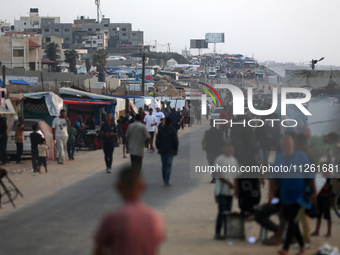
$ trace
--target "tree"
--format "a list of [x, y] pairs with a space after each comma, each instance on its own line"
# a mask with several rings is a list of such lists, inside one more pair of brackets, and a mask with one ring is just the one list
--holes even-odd
[[103, 49], [99, 49], [101, 50], [98, 50], [93, 53], [92, 62], [93, 65], [96, 66], [97, 71], [99, 72], [103, 72], [105, 71], [106, 63], [106, 59], [108, 55], [108, 52], [105, 50]]
[[76, 62], [79, 56], [79, 54], [76, 50], [72, 49], [74, 50], [68, 50], [64, 52], [65, 56], [65, 62], [70, 64], [69, 65], [70, 72], [77, 73], [76, 64]]
[[89, 73], [91, 68], [91, 62], [89, 58], [86, 58], [85, 60], [85, 64], [87, 73]]
[[48, 44], [47, 43], [45, 51], [46, 55], [47, 56], [49, 60], [54, 61], [58, 60], [57, 59], [57, 54], [60, 53], [59, 44], [52, 42]]

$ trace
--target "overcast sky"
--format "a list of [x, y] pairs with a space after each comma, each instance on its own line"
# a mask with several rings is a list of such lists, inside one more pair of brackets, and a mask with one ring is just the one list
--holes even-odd
[[[111, 19], [111, 22], [125, 22], [132, 23], [134, 30], [144, 30], [145, 44], [155, 44], [154, 39], [158, 41], [157, 51], [166, 51], [167, 47], [162, 45], [171, 43], [171, 50], [179, 52], [190, 45], [190, 39], [204, 39], [206, 32], [224, 32], [226, 43], [217, 45], [217, 51], [224, 53], [238, 53], [250, 56], [254, 54], [255, 58], [261, 61], [270, 60], [300, 62], [305, 62], [311, 59], [325, 57], [322, 64], [333, 65], [340, 65], [339, 35], [340, 17], [340, 1], [336, 0], [166, 0], [162, 1], [158, 0], [101, 0], [101, 9], [103, 14]], [[96, 11], [95, 0], [60, 0], [56, 1], [38, 0], [14, 0], [5, 2], [5, 8], [0, 8], [0, 19], [12, 22], [22, 16], [27, 16], [30, 8], [37, 7], [41, 16], [61, 16], [61, 22], [71, 22], [82, 14], [96, 19]], [[208, 51], [213, 52], [212, 43]], [[197, 54], [195, 50], [191, 52]]]

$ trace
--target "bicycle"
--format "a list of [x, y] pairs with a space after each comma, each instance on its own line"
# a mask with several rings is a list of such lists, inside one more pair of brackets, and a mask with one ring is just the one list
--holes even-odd
[[[7, 204], [11, 203], [13, 207], [16, 207], [14, 203], [14, 201], [18, 196], [19, 194], [22, 198], [24, 196], [8, 176], [7, 173], [7, 171], [3, 169], [0, 169], [0, 209], [2, 204]], [[10, 185], [6, 186], [3, 180], [6, 179], [8, 184]]]

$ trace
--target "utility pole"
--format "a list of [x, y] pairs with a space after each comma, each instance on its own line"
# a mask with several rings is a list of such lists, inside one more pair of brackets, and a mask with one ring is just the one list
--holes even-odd
[[2, 75], [3, 87], [5, 90], [6, 86], [6, 69], [5, 65], [3, 65], [2, 70]]
[[41, 75], [42, 89], [43, 93], [45, 91], [44, 88], [43, 75], [41, 71]]
[[168, 43], [168, 47], [169, 53], [171, 52], [170, 43]]
[[142, 88], [141, 87], [142, 95], [143, 96], [144, 96], [145, 90], [145, 67], [146, 57], [145, 52], [143, 52], [142, 61], [142, 80], [141, 84]]

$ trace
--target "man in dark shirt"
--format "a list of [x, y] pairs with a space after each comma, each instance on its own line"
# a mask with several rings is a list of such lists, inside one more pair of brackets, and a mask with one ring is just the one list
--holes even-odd
[[38, 143], [39, 145], [42, 137], [37, 131], [38, 131], [38, 124], [34, 124], [32, 127], [33, 132], [30, 134], [31, 148], [32, 162], [33, 172], [37, 172], [39, 171], [37, 166], [38, 154]]
[[87, 119], [86, 124], [88, 130], [95, 130], [95, 124], [94, 113], [91, 113], [91, 114], [90, 118]]
[[[210, 120], [210, 122], [211, 128], [205, 132], [204, 136], [202, 140], [202, 146], [203, 150], [207, 152], [207, 158], [209, 166], [213, 166], [217, 157], [222, 153], [223, 138], [223, 134], [221, 130], [213, 126], [213, 120]], [[211, 183], [215, 183], [215, 176], [211, 176], [213, 177]]]
[[7, 142], [8, 138], [7, 133], [8, 126], [7, 125], [6, 118], [4, 117], [0, 117], [0, 159], [3, 163], [4, 164], [8, 164], [7, 157], [7, 151], [6, 153], [7, 146]]
[[104, 157], [106, 165], [106, 171], [107, 173], [111, 173], [111, 169], [112, 165], [114, 148], [114, 144], [117, 138], [117, 129], [115, 124], [113, 120], [112, 122], [112, 116], [109, 112], [106, 116], [106, 122], [102, 124], [100, 131], [100, 136], [102, 137], [103, 145]]

